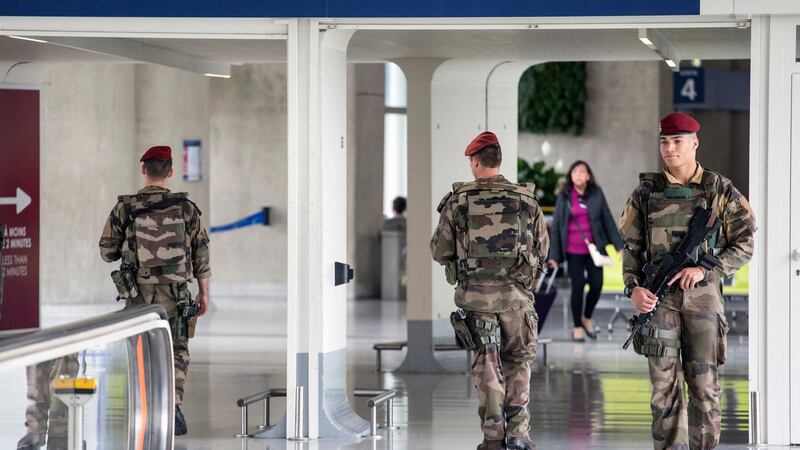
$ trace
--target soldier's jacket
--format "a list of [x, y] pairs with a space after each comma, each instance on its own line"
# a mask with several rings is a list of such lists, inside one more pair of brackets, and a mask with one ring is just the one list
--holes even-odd
[[512, 184], [502, 176], [479, 179], [472, 183], [455, 183], [452, 192], [447, 194], [439, 205], [440, 219], [430, 243], [433, 259], [446, 267], [449, 281], [456, 282], [455, 304], [470, 311], [501, 312], [530, 306], [534, 300], [532, 290], [543, 273], [545, 261], [549, 248], [549, 238], [541, 209], [533, 194], [533, 186]]
[[120, 196], [105, 224], [99, 243], [101, 257], [108, 263], [122, 258], [123, 262], [137, 268], [137, 284], [157, 284], [185, 282], [193, 277], [200, 279], [211, 277], [208, 249], [209, 238], [196, 206], [188, 200], [179, 202], [175, 205], [138, 216], [134, 220], [130, 220], [132, 212], [145, 208], [168, 198], [186, 198], [186, 193], [171, 193], [168, 189], [155, 186], [147, 186], [134, 195]]
[[[682, 186], [679, 181], [666, 170], [659, 174], [642, 174], [640, 178], [654, 181], [647, 206], [642, 204], [643, 191], [648, 190], [640, 184], [629, 198], [619, 226], [625, 242], [623, 254], [623, 276], [625, 284], [642, 282], [642, 268], [647, 258], [656, 263], [664, 252], [674, 250], [680, 243], [697, 206], [712, 207], [723, 222], [713, 249], [722, 265], [706, 276], [706, 280], [719, 279], [731, 276], [741, 267], [749, 261], [753, 253], [756, 224], [753, 212], [746, 198], [735, 188], [730, 180], [712, 171], [705, 170], [699, 165], [688, 186]], [[647, 236], [645, 226], [645, 209], [648, 210], [651, 233]]]

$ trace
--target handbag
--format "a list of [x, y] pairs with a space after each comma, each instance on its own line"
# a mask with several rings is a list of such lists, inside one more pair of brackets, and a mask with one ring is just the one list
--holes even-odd
[[595, 266], [600, 267], [609, 266], [613, 265], [612, 259], [608, 256], [601, 254], [594, 243], [590, 243], [583, 229], [580, 224], [576, 220], [576, 224], [582, 236], [584, 241], [588, 247], [589, 253]]

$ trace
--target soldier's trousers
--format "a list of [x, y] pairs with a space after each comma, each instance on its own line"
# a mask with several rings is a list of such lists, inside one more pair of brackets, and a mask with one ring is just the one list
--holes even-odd
[[[131, 306], [153, 304], [162, 305], [166, 310], [169, 317], [173, 318], [178, 315], [177, 304], [179, 300], [179, 294], [183, 289], [187, 289], [186, 283], [162, 284], [142, 284], [138, 284], [139, 296], [128, 301], [126, 308]], [[191, 360], [188, 347], [188, 338], [173, 336], [173, 345], [175, 380], [175, 401], [176, 405], [181, 405], [183, 400], [184, 388], [187, 376], [188, 368]]]
[[[702, 286], [684, 292], [669, 293], [649, 325], [654, 328], [679, 332], [680, 356], [648, 357], [650, 377], [652, 384], [651, 408], [653, 416], [652, 431], [655, 449], [702, 450], [715, 448], [719, 442], [721, 419], [720, 401], [721, 389], [718, 382], [718, 367], [724, 363], [726, 358], [726, 337], [728, 329], [718, 282], [714, 281]], [[677, 345], [675, 341], [645, 337], [644, 342], [651, 345]], [[688, 407], [684, 399], [684, 387], [688, 385]]]
[[26, 419], [25, 424], [29, 433], [36, 434], [48, 434], [48, 441], [60, 440], [65, 442], [68, 431], [68, 407], [52, 393], [51, 384], [54, 379], [61, 375], [68, 375], [75, 378], [79, 371], [79, 362], [77, 353], [63, 357], [39, 363], [26, 368], [27, 387], [27, 397], [30, 402], [26, 410]]
[[[496, 324], [500, 330], [500, 344], [491, 344], [483, 345], [476, 351], [472, 371], [473, 382], [477, 390], [479, 405], [478, 413], [481, 420], [481, 426], [485, 440], [501, 440], [508, 436], [528, 439], [529, 425], [529, 413], [528, 408], [530, 387], [531, 363], [535, 358], [538, 339], [537, 326], [538, 319], [533, 307], [497, 313], [469, 312], [471, 318]], [[484, 337], [495, 333], [482, 329], [477, 332]]]

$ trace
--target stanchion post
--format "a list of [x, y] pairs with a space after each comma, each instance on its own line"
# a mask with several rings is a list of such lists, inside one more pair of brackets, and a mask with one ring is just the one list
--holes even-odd
[[304, 423], [304, 386], [296, 386], [295, 409], [295, 436], [287, 439], [290, 441], [296, 441], [303, 442], [309, 440], [304, 435], [303, 427]]

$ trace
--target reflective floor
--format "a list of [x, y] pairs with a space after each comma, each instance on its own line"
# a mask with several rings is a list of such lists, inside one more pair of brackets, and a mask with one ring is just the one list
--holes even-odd
[[[481, 439], [476, 409], [477, 401], [468, 379], [464, 374], [432, 375], [376, 374], [372, 345], [376, 342], [405, 339], [405, 303], [393, 301], [353, 301], [349, 303], [348, 328], [349, 382], [352, 388], [387, 388], [396, 390], [395, 422], [401, 429], [384, 435], [383, 440], [343, 441], [322, 440], [304, 444], [295, 444], [280, 440], [238, 439], [233, 437], [240, 429], [240, 412], [234, 403], [237, 398], [263, 389], [285, 387], [285, 302], [280, 299], [250, 298], [218, 298], [212, 299], [217, 308], [201, 322], [197, 337], [191, 341], [192, 361], [189, 372], [184, 410], [188, 421], [189, 435], [177, 438], [175, 449], [376, 449], [418, 450], [435, 449], [461, 450], [474, 449]], [[549, 348], [549, 368], [543, 366], [541, 355], [534, 365], [531, 411], [534, 440], [540, 449], [652, 449], [650, 440], [649, 383], [644, 359], [630, 352], [621, 352], [620, 347], [625, 331], [623, 321], [617, 322], [614, 335], [604, 329], [612, 312], [607, 309], [597, 311], [595, 321], [604, 328], [598, 341], [578, 344], [567, 341], [562, 305], [564, 299], [559, 297], [541, 335], [555, 339]], [[729, 362], [722, 370], [723, 434], [720, 449], [747, 449], [748, 430], [747, 338], [735, 333], [729, 340]], [[456, 372], [462, 371], [465, 363], [460, 351], [440, 353], [442, 364]], [[400, 365], [404, 352], [385, 352], [384, 369], [391, 369]], [[66, 320], [65, 311], [45, 311], [45, 319], [53, 322]], [[365, 399], [356, 399], [351, 403], [362, 417], [369, 417]], [[274, 403], [274, 418], [281, 414], [285, 406], [281, 399]], [[746, 330], [747, 324], [740, 314], [737, 326], [738, 332]], [[251, 423], [256, 426], [261, 416], [255, 411]]]

